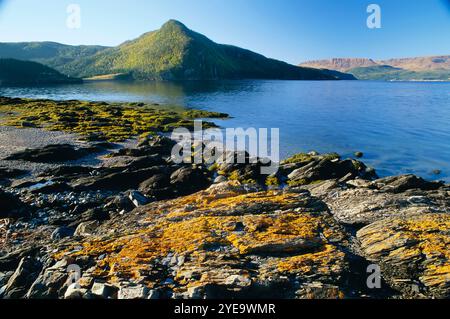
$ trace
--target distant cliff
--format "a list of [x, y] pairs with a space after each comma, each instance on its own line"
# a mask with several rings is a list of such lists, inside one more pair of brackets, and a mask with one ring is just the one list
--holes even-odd
[[299, 65], [305, 67], [310, 67], [314, 68], [336, 70], [341, 72], [345, 72], [351, 69], [358, 67], [366, 67], [375, 66], [378, 64], [371, 59], [361, 58], [335, 58], [327, 60], [320, 60], [308, 61]]
[[321, 60], [311, 61], [300, 64], [301, 66], [335, 70], [342, 72], [347, 72], [352, 74], [361, 80], [404, 80], [408, 81], [415, 80], [428, 80], [445, 81], [450, 80], [450, 55], [442, 56], [420, 57], [383, 60], [378, 61], [364, 58], [338, 58], [326, 60]]

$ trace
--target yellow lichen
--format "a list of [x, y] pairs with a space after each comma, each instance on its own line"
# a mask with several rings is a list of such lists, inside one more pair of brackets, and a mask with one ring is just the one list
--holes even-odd
[[329, 245], [325, 245], [324, 249], [318, 252], [309, 253], [292, 257], [286, 258], [282, 261], [278, 263], [278, 268], [280, 272], [291, 274], [300, 273], [304, 275], [317, 275], [324, 274], [329, 275], [333, 273], [339, 273], [344, 265], [345, 254], [337, 249], [335, 246]]
[[243, 216], [243, 223], [246, 227], [246, 234], [231, 234], [228, 238], [236, 248], [238, 248], [241, 254], [246, 254], [263, 250], [268, 251], [287, 252], [302, 249], [306, 249], [321, 241], [318, 232], [320, 222], [319, 218], [306, 214], [297, 214], [288, 213], [278, 216]]

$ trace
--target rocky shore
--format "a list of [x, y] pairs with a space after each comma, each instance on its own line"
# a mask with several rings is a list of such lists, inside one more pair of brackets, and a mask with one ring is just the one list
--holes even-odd
[[[271, 176], [260, 175], [261, 162], [240, 164], [191, 165], [174, 163], [170, 156], [174, 141], [156, 134], [146, 134], [147, 123], [132, 124], [143, 115], [139, 106], [125, 106], [130, 109], [128, 116], [117, 106], [95, 103], [93, 114], [84, 106], [80, 110], [78, 102], [35, 101], [0, 98], [0, 112], [8, 113], [5, 125], [32, 126], [78, 134], [84, 141], [73, 143], [69, 140], [21, 149], [3, 154], [0, 171], [0, 297], [5, 299], [26, 298], [142, 299], [193, 298], [295, 298], [303, 299], [358, 298], [450, 298], [450, 186], [443, 183], [426, 181], [413, 175], [380, 178], [360, 160], [340, 158], [337, 154], [299, 154], [281, 163], [279, 172]], [[169, 130], [196, 117], [218, 116], [193, 112], [167, 115], [172, 120], [153, 120], [152, 132]], [[380, 266], [382, 280], [379, 289], [367, 286], [369, 265]], [[119, 123], [112, 119], [98, 129], [100, 114], [116, 112]], [[60, 111], [69, 112], [67, 106], [77, 114], [71, 125], [69, 115], [62, 116]], [[38, 111], [37, 105], [65, 105]], [[123, 140], [140, 135], [137, 142], [120, 144]], [[146, 120], [156, 115], [144, 107]], [[7, 162], [24, 164], [17, 168]], [[31, 102], [35, 109], [25, 108]]]

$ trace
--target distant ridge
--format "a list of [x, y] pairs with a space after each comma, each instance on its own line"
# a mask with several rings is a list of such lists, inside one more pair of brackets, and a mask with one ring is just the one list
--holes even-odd
[[300, 64], [300, 66], [307, 67], [312, 67], [322, 69], [330, 69], [342, 72], [347, 72], [362, 80], [388, 80], [392, 81], [397, 80], [413, 80], [446, 81], [450, 80], [450, 55], [436, 56], [380, 60], [379, 61], [366, 58], [337, 58], [325, 60], [320, 60], [310, 61]]
[[374, 60], [365, 58], [334, 58], [327, 60], [318, 60], [310, 61], [300, 64], [300, 66], [317, 68], [322, 69], [329, 69], [344, 72], [357, 67], [365, 67], [374, 66], [378, 65]]
[[66, 76], [55, 70], [36, 62], [16, 60], [14, 59], [0, 59], [0, 86], [23, 85], [61, 84], [81, 83], [82, 80]]
[[0, 57], [10, 57], [17, 54], [20, 59], [37, 61], [52, 67], [63, 73], [74, 77], [91, 78], [107, 78], [112, 74], [123, 74], [134, 79], [143, 80], [205, 80], [228, 79], [273, 79], [296, 80], [322, 80], [355, 79], [350, 75], [332, 71], [320, 70], [307, 67], [300, 67], [265, 57], [259, 54], [235, 46], [218, 44], [201, 34], [191, 30], [179, 21], [170, 20], [158, 30], [146, 33], [136, 39], [127, 41], [116, 47], [85, 46], [75, 47], [48, 42], [44, 43], [0, 44]]

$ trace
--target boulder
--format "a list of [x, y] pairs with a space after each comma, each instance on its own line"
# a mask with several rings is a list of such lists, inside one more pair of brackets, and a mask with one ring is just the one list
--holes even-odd
[[27, 293], [26, 298], [31, 299], [56, 299], [61, 298], [64, 294], [65, 286], [68, 276], [68, 274], [65, 268], [50, 267], [42, 272], [36, 280], [32, 285]]
[[151, 177], [143, 182], [139, 185], [139, 190], [148, 197], [152, 197], [160, 200], [169, 198], [173, 196], [173, 192], [174, 190], [170, 182], [170, 174], [164, 173], [162, 174], [157, 174]]
[[148, 298], [149, 290], [147, 287], [140, 285], [139, 286], [125, 287], [121, 287], [118, 294], [118, 299], [146, 299]]
[[149, 202], [150, 204], [150, 200], [141, 193], [137, 191], [131, 191], [128, 196], [130, 200], [135, 206], [135, 207], [139, 207], [147, 205]]
[[2, 297], [5, 299], [12, 299], [23, 298], [26, 294], [28, 290], [33, 283], [39, 275], [42, 266], [37, 260], [29, 256], [22, 258], [19, 264], [13, 275], [9, 279], [4, 289]]
[[401, 193], [411, 189], [430, 190], [436, 190], [445, 185], [441, 182], [430, 182], [423, 179], [414, 175], [399, 175], [401, 176], [396, 176], [384, 178], [373, 181], [373, 186], [380, 190], [388, 192], [397, 193]]
[[211, 185], [211, 182], [208, 177], [209, 172], [200, 167], [187, 166], [179, 169], [173, 173], [170, 177], [170, 182], [173, 188], [175, 193], [179, 195], [185, 195], [193, 193], [203, 189], [205, 189]]
[[54, 163], [70, 161], [76, 160], [86, 156], [94, 152], [98, 152], [98, 150], [90, 148], [76, 148], [75, 146], [67, 144], [57, 144], [55, 145], [50, 145], [37, 149], [29, 149], [13, 154], [6, 158], [6, 160], [17, 160], [33, 162], [46, 163]]
[[340, 179], [346, 177], [346, 179], [353, 179], [357, 177], [368, 179], [372, 179], [376, 177], [375, 173], [367, 168], [363, 163], [355, 160], [346, 160], [342, 161], [335, 159], [324, 158], [324, 159], [313, 160], [308, 164], [297, 169], [288, 175], [289, 181], [288, 183], [293, 186], [299, 186], [309, 184], [313, 182], [334, 179]]
[[126, 169], [119, 172], [101, 174], [101, 175], [84, 178], [74, 181], [73, 186], [75, 190], [106, 190], [125, 191], [131, 189], [136, 189], [143, 182], [156, 174], [166, 173], [166, 167], [162, 166], [156, 166], [154, 167], [133, 171]]
[[99, 298], [106, 299], [113, 299], [117, 298], [118, 293], [118, 289], [115, 287], [111, 285], [105, 283], [95, 282], [91, 290], [91, 293], [95, 296]]
[[76, 284], [71, 284], [67, 289], [64, 295], [64, 299], [70, 299], [68, 300], [78, 299], [82, 299], [86, 294], [88, 289], [78, 288]]
[[99, 226], [101, 224], [97, 221], [87, 221], [89, 222], [84, 222], [80, 223], [78, 227], [76, 229], [74, 235], [76, 237], [87, 237], [93, 235]]

